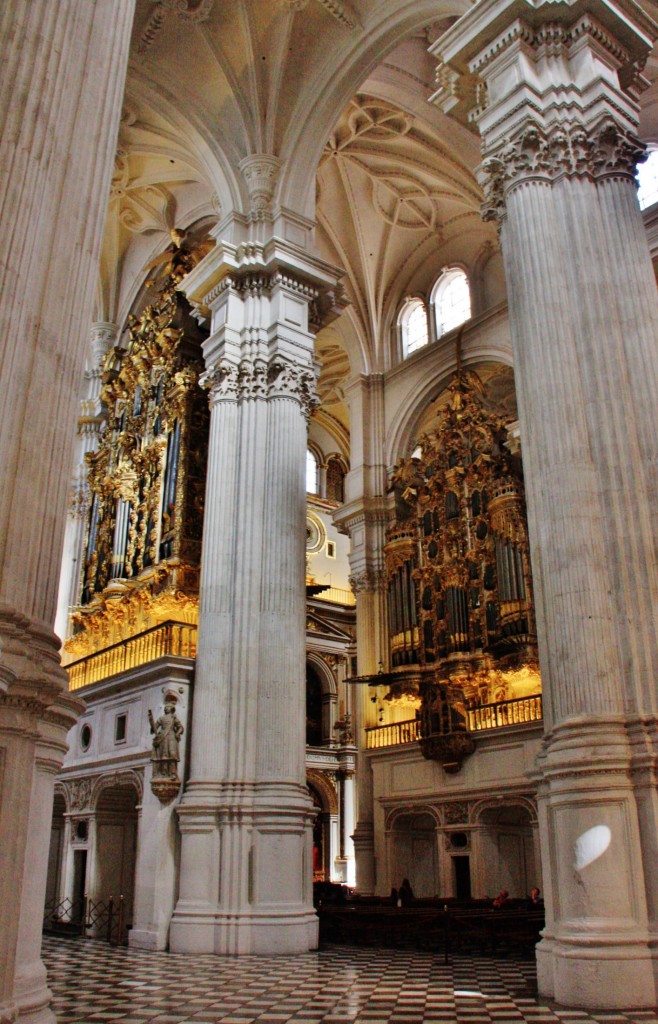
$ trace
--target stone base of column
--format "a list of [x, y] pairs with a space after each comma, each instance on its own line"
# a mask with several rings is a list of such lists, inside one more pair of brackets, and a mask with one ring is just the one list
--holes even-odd
[[631, 750], [625, 720], [613, 717], [573, 718], [548, 732], [538, 763], [538, 797], [547, 924], [537, 950], [539, 992], [565, 1005], [593, 1008], [654, 1007], [658, 1000], [648, 921], [645, 877], [636, 800], [631, 777]]
[[279, 910], [268, 915], [255, 912], [222, 913], [219, 909], [209, 913], [178, 908], [172, 922], [169, 947], [171, 952], [196, 953], [212, 953], [218, 955], [285, 955], [305, 953], [318, 948], [318, 918], [314, 911], [292, 910], [287, 914]]
[[570, 941], [553, 941], [545, 939], [537, 946], [537, 976], [539, 993], [567, 1006], [606, 1010], [633, 1008], [653, 1008], [656, 1004], [656, 973], [658, 963], [652, 959], [646, 945], [631, 943], [627, 946], [612, 941], [608, 947], [604, 947], [600, 936], [591, 939], [592, 947], [587, 947], [588, 937], [583, 933], [578, 944], [573, 934]]
[[375, 891], [374, 846], [374, 827], [371, 821], [359, 822], [352, 837], [354, 846], [356, 873], [356, 887], [359, 894], [366, 895], [372, 895]]
[[53, 1024], [55, 1017], [49, 1006], [52, 997], [46, 982], [46, 970], [40, 956], [47, 862], [52, 815], [54, 779], [66, 752], [66, 736], [84, 706], [78, 698], [66, 692], [66, 674], [59, 664], [59, 641], [50, 628], [4, 605], [0, 605], [0, 740], [3, 807], [12, 809], [0, 820], [0, 851], [3, 859], [0, 874], [0, 904], [3, 908], [3, 925], [0, 931], [0, 962], [4, 967], [0, 1020], [19, 1020], [28, 1024]]
[[169, 945], [172, 952], [214, 953], [220, 955], [305, 953], [318, 946], [318, 920], [312, 904], [312, 806], [305, 787], [282, 783], [228, 784], [222, 786], [191, 782], [178, 809], [181, 833], [180, 897], [171, 921]]
[[21, 965], [17, 971], [15, 985], [15, 994], [16, 1006], [18, 1011], [16, 1020], [22, 1024], [56, 1024], [56, 1018], [51, 1006], [52, 994], [46, 983], [46, 971], [43, 963], [40, 959], [32, 963]]

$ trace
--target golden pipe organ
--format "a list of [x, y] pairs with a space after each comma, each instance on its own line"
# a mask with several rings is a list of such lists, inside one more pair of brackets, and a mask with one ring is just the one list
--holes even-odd
[[454, 758], [443, 763], [455, 766], [473, 746], [466, 734], [466, 712], [478, 706], [539, 691], [535, 621], [521, 460], [508, 449], [506, 423], [487, 407], [481, 382], [477, 374], [458, 372], [450, 385], [448, 402], [441, 407], [434, 426], [420, 438], [415, 455], [397, 465], [390, 484], [395, 496], [394, 518], [388, 530], [385, 552], [389, 603], [390, 654], [396, 689], [404, 690], [404, 666], [415, 666], [421, 670], [420, 698], [421, 746], [427, 757]]
[[179, 235], [159, 261], [167, 260], [157, 280], [149, 285], [154, 297], [138, 316], [129, 318], [128, 346], [114, 348], [105, 359], [101, 397], [105, 419], [97, 450], [88, 454], [89, 512], [79, 605], [73, 614], [74, 634], [65, 646], [69, 659], [81, 657], [167, 620], [196, 621], [209, 419], [207, 397], [197, 384], [204, 367], [200, 344], [205, 336], [177, 285], [203, 254], [180, 245]]

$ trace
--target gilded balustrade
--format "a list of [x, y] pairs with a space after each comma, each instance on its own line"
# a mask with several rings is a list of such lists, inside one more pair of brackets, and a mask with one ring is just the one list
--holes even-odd
[[[470, 732], [478, 732], [530, 723], [542, 722], [542, 695], [530, 696], [481, 706], [468, 712], [468, 728]], [[414, 742], [420, 739], [420, 722], [416, 718], [366, 729], [366, 749], [376, 749]]]
[[76, 690], [166, 656], [184, 657], [192, 659], [196, 657], [196, 640], [197, 628], [196, 624], [169, 621], [151, 628], [144, 632], [73, 662], [65, 666], [69, 675], [69, 690]]

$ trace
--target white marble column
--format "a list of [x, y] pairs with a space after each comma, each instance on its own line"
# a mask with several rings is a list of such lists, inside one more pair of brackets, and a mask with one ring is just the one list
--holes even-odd
[[39, 901], [43, 896], [55, 770], [63, 759], [65, 737], [81, 704], [65, 695], [66, 677], [59, 665], [59, 642], [53, 631], [76, 410], [115, 148], [135, 0], [28, 0], [6, 0], [0, 10], [0, 47], [4, 60], [0, 83], [0, 235], [5, 241], [0, 268], [0, 644], [0, 778], [3, 812], [0, 818], [0, 902], [4, 917], [0, 933], [0, 1020], [46, 1021], [52, 1019], [40, 956]]
[[314, 334], [324, 295], [336, 287], [336, 270], [276, 238], [242, 245], [223, 239], [186, 280], [187, 295], [212, 313], [212, 332], [203, 349], [208, 370], [202, 382], [210, 390], [211, 418], [200, 592], [199, 633], [192, 730], [194, 738], [190, 779], [178, 810], [181, 833], [180, 897], [171, 922], [170, 949], [227, 954], [301, 952], [317, 943], [317, 921], [312, 904], [312, 806], [305, 782], [305, 461], [308, 417], [315, 399]]
[[353, 835], [355, 827], [355, 781], [353, 772], [345, 772], [342, 779], [343, 795], [343, 815], [341, 823], [343, 855], [345, 863], [345, 881], [348, 886], [354, 887], [356, 883], [356, 876]]
[[433, 47], [443, 60], [436, 99], [459, 116], [470, 108], [483, 139], [484, 214], [499, 220], [506, 273], [520, 415], [547, 732], [537, 771], [547, 924], [537, 955], [540, 991], [564, 1003], [590, 1007], [655, 1006], [657, 1001], [656, 809], [655, 796], [658, 579], [655, 555], [656, 465], [655, 411], [658, 405], [658, 319], [656, 287], [632, 175], [641, 149], [635, 137], [642, 66], [658, 28], [638, 7], [625, 3], [502, 3], [479, 3]]
[[[354, 700], [354, 720], [358, 749], [356, 775], [356, 825], [352, 836], [355, 860], [356, 885], [358, 892], [367, 895], [375, 892], [378, 883], [375, 859], [372, 763], [365, 753], [366, 729], [378, 724], [377, 705], [372, 702], [373, 690], [365, 685], [359, 685]], [[352, 573], [351, 582], [356, 598], [356, 635], [358, 658], [358, 675], [376, 674], [381, 666], [387, 667], [388, 651], [386, 578], [382, 567], [357, 574]]]
[[[387, 472], [382, 460], [385, 439], [384, 374], [376, 373], [354, 379], [347, 388], [351, 428], [351, 468], [346, 478], [345, 503], [334, 513], [334, 520], [339, 529], [350, 536], [350, 582], [356, 598], [356, 632], [357, 670], [359, 675], [373, 674], [388, 667], [389, 650], [386, 578], [383, 554], [388, 513], [386, 500]], [[356, 887], [361, 894], [373, 894], [377, 885], [374, 836], [372, 772], [369, 759], [362, 752], [358, 757], [356, 776], [356, 823], [353, 839], [356, 868]], [[357, 745], [360, 751], [365, 751], [365, 729], [377, 724], [376, 706], [371, 701], [372, 692], [367, 686], [354, 687], [354, 722]]]

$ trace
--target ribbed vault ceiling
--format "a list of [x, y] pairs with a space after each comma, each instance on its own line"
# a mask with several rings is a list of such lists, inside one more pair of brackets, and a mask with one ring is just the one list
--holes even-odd
[[[279, 200], [312, 214], [313, 179], [316, 168], [317, 241], [321, 254], [344, 268], [351, 307], [327, 335], [318, 338], [318, 355], [323, 366], [319, 387], [328, 412], [345, 427], [344, 387], [350, 373], [383, 371], [390, 365], [391, 333], [400, 301], [408, 294], [426, 294], [442, 266], [458, 261], [468, 269], [497, 247], [495, 230], [479, 220], [480, 193], [473, 172], [479, 158], [479, 140], [426, 101], [433, 89], [434, 64], [426, 48], [469, 4], [460, 0], [138, 0], [131, 55], [98, 293], [97, 319], [123, 321], [144, 279], [144, 267], [168, 244], [170, 228], [215, 221], [233, 209], [246, 210], [249, 198], [239, 164], [252, 154], [269, 153], [281, 159]], [[658, 90], [655, 85], [646, 96], [643, 132], [658, 142]], [[658, 79], [658, 68], [650, 61], [649, 76]], [[656, 5], [645, 3], [655, 18]]]

